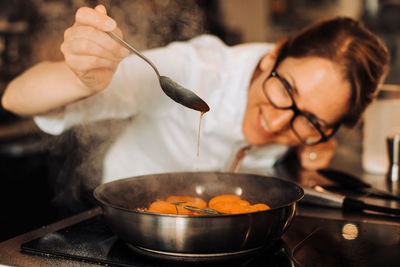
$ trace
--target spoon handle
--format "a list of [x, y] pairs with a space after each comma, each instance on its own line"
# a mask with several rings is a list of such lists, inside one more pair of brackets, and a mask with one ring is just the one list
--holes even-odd
[[160, 78], [160, 74], [158, 70], [154, 64], [146, 57], [140, 52], [133, 47], [113, 32], [107, 32], [113, 39], [119, 42], [130, 51], [138, 56], [147, 62], [154, 70], [159, 78]]

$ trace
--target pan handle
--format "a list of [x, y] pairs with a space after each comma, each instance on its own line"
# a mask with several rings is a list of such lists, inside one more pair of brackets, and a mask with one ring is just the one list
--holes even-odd
[[343, 206], [343, 202], [345, 197], [341, 195], [328, 192], [324, 190], [321, 187], [317, 186], [313, 188], [303, 188], [304, 192], [304, 196], [301, 202], [311, 204], [335, 208], [342, 208]]
[[305, 193], [304, 197], [301, 201], [302, 203], [306, 203], [323, 206], [337, 208], [341, 208], [346, 210], [361, 211], [367, 210], [387, 214], [396, 215], [400, 215], [400, 209], [392, 208], [388, 207], [369, 204], [357, 199], [338, 194], [332, 193], [326, 190], [320, 186], [316, 186], [312, 188], [303, 188]]

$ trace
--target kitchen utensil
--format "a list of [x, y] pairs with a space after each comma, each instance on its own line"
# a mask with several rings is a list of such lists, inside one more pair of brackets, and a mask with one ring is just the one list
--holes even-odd
[[390, 163], [388, 173], [388, 177], [391, 182], [395, 182], [399, 181], [400, 175], [400, 166], [399, 168], [400, 162], [400, 134], [387, 138], [387, 146], [388, 150], [389, 162]]
[[362, 157], [362, 166], [365, 171], [378, 174], [386, 174], [389, 166], [389, 162], [386, 149], [386, 138], [397, 132], [400, 133], [399, 117], [400, 111], [400, 85], [384, 84], [381, 86], [376, 100], [366, 109], [363, 124]]
[[380, 198], [400, 201], [400, 197], [394, 194], [387, 191], [376, 188], [369, 184], [363, 181], [359, 178], [349, 173], [342, 171], [326, 168], [328, 169], [320, 169], [316, 171], [326, 178], [341, 186], [346, 189], [365, 194], [372, 197], [376, 197]]
[[[213, 258], [233, 257], [247, 254], [272, 245], [276, 242], [289, 226], [295, 215], [296, 204], [303, 196], [302, 188], [293, 183], [276, 178], [250, 174], [209, 172], [183, 172], [148, 175], [128, 178], [100, 185], [94, 191], [94, 196], [102, 207], [105, 220], [114, 233], [136, 251], [140, 250], [155, 253], [159, 255], [201, 260]], [[265, 203], [271, 206], [270, 210], [242, 214], [197, 216], [148, 213], [141, 210], [157, 199], [164, 199], [171, 195], [182, 195], [200, 197], [207, 201], [212, 197], [223, 194], [235, 194], [252, 203]]]
[[330, 192], [321, 186], [315, 186], [312, 188], [304, 188], [305, 195], [301, 202], [306, 203], [317, 205], [330, 207], [335, 208], [341, 208], [347, 210], [352, 210], [361, 211], [366, 210], [373, 211], [386, 214], [396, 215], [400, 215], [400, 209], [391, 208], [377, 205], [368, 204], [360, 200], [354, 198], [348, 197], [344, 195]]
[[198, 96], [193, 92], [185, 88], [168, 77], [164, 76], [161, 76], [158, 70], [154, 64], [150, 60], [137, 50], [113, 32], [107, 32], [112, 38], [120, 43], [130, 51], [138, 56], [148, 63], [152, 67], [156, 73], [158, 77], [161, 88], [167, 96], [178, 103], [183, 105], [189, 108], [199, 111], [203, 113], [208, 112], [210, 109], [207, 103]]

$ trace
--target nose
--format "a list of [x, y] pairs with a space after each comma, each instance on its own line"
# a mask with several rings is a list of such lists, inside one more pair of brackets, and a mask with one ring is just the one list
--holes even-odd
[[275, 110], [275, 113], [273, 118], [270, 122], [269, 125], [270, 129], [274, 132], [279, 132], [288, 129], [290, 126], [290, 122], [294, 114], [295, 113], [291, 110]]

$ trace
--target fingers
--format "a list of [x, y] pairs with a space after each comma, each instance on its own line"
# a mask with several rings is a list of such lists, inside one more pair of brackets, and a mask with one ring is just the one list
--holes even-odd
[[336, 140], [331, 139], [326, 142], [313, 146], [306, 146], [298, 147], [297, 152], [298, 156], [301, 166], [305, 169], [312, 170], [316, 170], [316, 169], [328, 167], [331, 160], [334, 154], [336, 146]]
[[88, 7], [82, 7], [77, 10], [75, 17], [75, 21], [76, 25], [85, 25], [94, 27], [102, 31], [112, 31], [116, 28], [117, 24], [114, 20], [106, 15], [106, 12], [104, 6], [103, 6], [98, 5], [96, 10]]
[[113, 30], [117, 32], [120, 32], [116, 25], [115, 21], [108, 17], [106, 10], [103, 5], [99, 5], [94, 9], [83, 7], [77, 10], [76, 16], [76, 20], [75, 24], [64, 32], [64, 41], [61, 46], [61, 50], [64, 55], [66, 63], [76, 74], [86, 73], [90, 73], [90, 70], [98, 70], [100, 69], [115, 70], [119, 62], [129, 54], [129, 51], [109, 36], [105, 31]]
[[117, 27], [116, 22], [111, 18], [107, 16], [107, 11], [103, 5], [98, 5], [93, 9], [86, 7], [80, 7], [76, 13], [74, 25], [67, 29], [64, 33], [64, 41], [61, 46], [61, 50], [64, 55], [66, 65], [72, 70], [83, 83], [89, 89], [94, 93], [103, 89], [108, 85], [120, 61], [128, 55], [129, 51], [106, 33], [112, 30], [122, 36], [121, 32]]
[[[95, 7], [95, 10], [103, 14], [107, 15], [107, 13], [106, 9], [103, 5], [99, 5]], [[123, 36], [122, 32], [117, 26], [113, 31], [122, 38]]]
[[93, 9], [86, 7], [79, 8], [76, 14], [76, 21], [74, 25], [66, 30], [64, 34], [64, 41], [62, 48], [63, 53], [75, 53], [73, 54], [96, 56], [107, 58], [111, 60], [121, 60], [129, 54], [129, 51], [109, 36], [105, 31], [115, 31], [118, 35], [122, 36], [121, 31], [116, 27], [116, 23], [114, 20], [107, 16], [107, 11], [103, 5], [98, 5]]
[[62, 45], [62, 51], [64, 54], [69, 53], [80, 55], [86, 55], [97, 56], [105, 58], [112, 60], [116, 60], [120, 61], [129, 54], [129, 51], [114, 40], [107, 34], [105, 32], [99, 31], [92, 27], [88, 26], [74, 26], [67, 29], [64, 34], [64, 42]]

